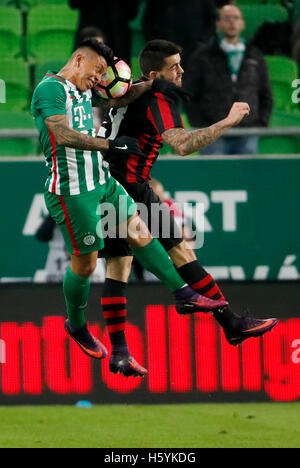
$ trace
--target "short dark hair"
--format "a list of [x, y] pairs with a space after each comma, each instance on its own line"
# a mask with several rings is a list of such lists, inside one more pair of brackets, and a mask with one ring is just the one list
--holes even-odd
[[84, 40], [94, 38], [100, 37], [103, 38], [103, 44], [107, 41], [106, 37], [102, 30], [96, 27], [92, 26], [88, 26], [84, 28], [79, 30], [77, 34], [76, 40], [77, 44], [81, 44]]
[[79, 44], [79, 48], [87, 47], [95, 52], [100, 56], [104, 57], [108, 65], [111, 65], [114, 59], [114, 54], [112, 50], [108, 45], [101, 43], [95, 38], [87, 38]]
[[170, 56], [182, 53], [182, 47], [172, 42], [165, 40], [153, 40], [148, 42], [141, 52], [139, 57], [139, 61], [140, 67], [142, 72], [145, 77], [149, 77], [150, 71], [161, 71], [165, 64], [165, 59]]

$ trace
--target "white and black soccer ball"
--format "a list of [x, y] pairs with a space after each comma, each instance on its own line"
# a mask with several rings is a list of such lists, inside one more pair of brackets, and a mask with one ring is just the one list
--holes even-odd
[[119, 98], [123, 96], [128, 92], [132, 85], [133, 80], [131, 68], [129, 66], [126, 62], [119, 58], [115, 57], [113, 63], [108, 67], [107, 72], [93, 89], [100, 97], [105, 99], [114, 98]]

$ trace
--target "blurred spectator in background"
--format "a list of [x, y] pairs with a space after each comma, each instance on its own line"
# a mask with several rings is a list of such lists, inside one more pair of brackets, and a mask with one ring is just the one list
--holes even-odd
[[187, 63], [189, 56], [193, 51], [198, 42], [207, 42], [215, 32], [216, 12], [216, 7], [215, 0], [190, 0], [186, 1], [178, 0], [148, 0], [143, 19], [143, 27], [145, 38], [147, 42], [154, 39], [165, 39], [179, 44], [183, 47], [182, 64]]
[[107, 45], [111, 47], [115, 54], [130, 64], [131, 56], [131, 31], [128, 22], [137, 16], [139, 0], [131, 0], [125, 4], [119, 0], [102, 1], [82, 0], [69, 0], [69, 4], [71, 8], [80, 10], [80, 15], [75, 42], [78, 44], [78, 36], [81, 30], [87, 27], [93, 27], [100, 28], [103, 32], [105, 36]]
[[[273, 104], [272, 89], [266, 62], [261, 52], [253, 46], [245, 42], [241, 35], [245, 27], [243, 16], [239, 8], [233, 5], [227, 5], [220, 9], [217, 27], [221, 37], [216, 36], [206, 45], [199, 46], [191, 57], [184, 78], [184, 85], [187, 90], [192, 93], [193, 97], [187, 105], [186, 110], [190, 124], [194, 127], [207, 127], [224, 118], [228, 113], [233, 103], [237, 101], [246, 102], [250, 105], [251, 113], [241, 124], [242, 127], [267, 127], [272, 113]], [[244, 137], [223, 137], [202, 151], [201, 154], [257, 154], [258, 140], [257, 136], [246, 136]]]

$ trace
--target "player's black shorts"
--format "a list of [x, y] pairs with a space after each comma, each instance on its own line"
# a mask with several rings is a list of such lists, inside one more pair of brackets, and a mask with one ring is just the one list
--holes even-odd
[[[167, 252], [168, 251], [178, 245], [183, 241], [182, 230], [177, 224], [172, 213], [166, 205], [164, 205], [149, 185], [148, 181], [140, 184], [125, 184], [122, 180], [122, 184], [129, 194], [137, 203], [140, 216], [147, 225], [153, 237], [158, 239]], [[110, 258], [124, 256], [132, 256], [133, 254], [125, 239], [106, 237], [104, 248], [97, 254], [101, 258]]]

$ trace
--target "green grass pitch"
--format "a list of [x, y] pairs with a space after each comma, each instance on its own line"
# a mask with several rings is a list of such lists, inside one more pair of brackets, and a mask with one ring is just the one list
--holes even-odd
[[79, 408], [71, 406], [28, 406], [0, 407], [0, 448], [203, 448], [300, 448], [300, 403], [266, 403], [250, 404], [193, 404], [171, 405], [106, 405], [89, 408]]

